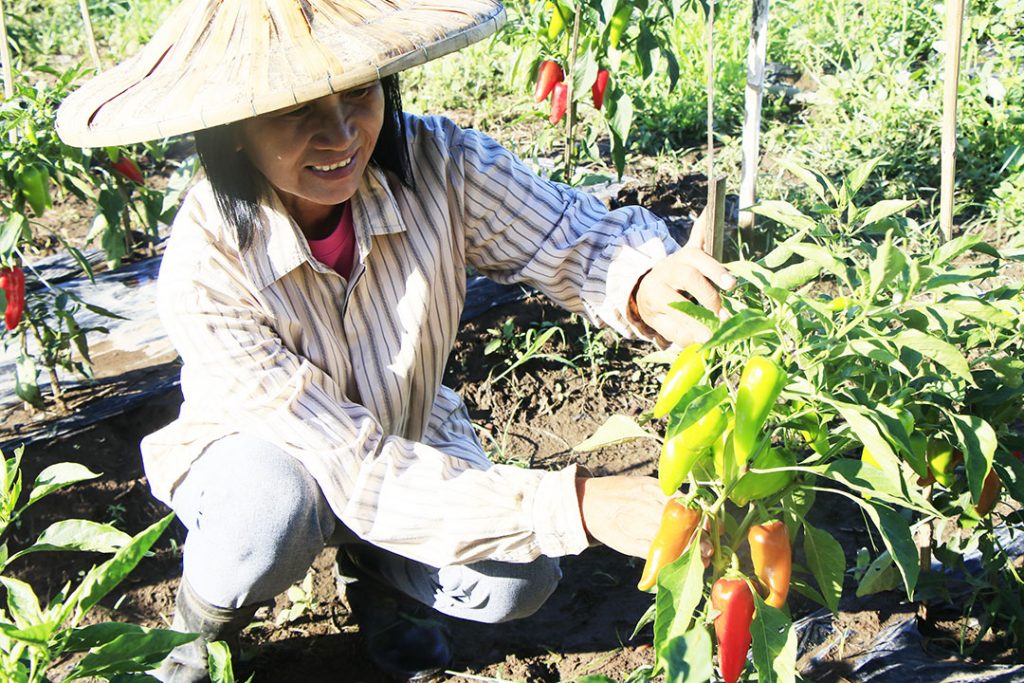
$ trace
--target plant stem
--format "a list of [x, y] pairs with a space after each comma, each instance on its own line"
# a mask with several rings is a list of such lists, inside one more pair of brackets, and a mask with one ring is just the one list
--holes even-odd
[[567, 113], [567, 121], [564, 154], [565, 182], [571, 184], [573, 173], [573, 163], [575, 155], [574, 132], [576, 113], [576, 104], [573, 97], [575, 86], [575, 65], [578, 48], [582, 8], [577, 6], [577, 10], [574, 14], [573, 31], [567, 63], [567, 98], [568, 102]]

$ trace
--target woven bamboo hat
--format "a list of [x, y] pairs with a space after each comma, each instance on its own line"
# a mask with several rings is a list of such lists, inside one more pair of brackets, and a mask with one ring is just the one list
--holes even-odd
[[149, 43], [139, 53], [83, 85], [61, 103], [56, 122], [57, 133], [68, 144], [84, 147], [119, 145], [172, 136], [237, 121], [362, 85], [462, 48], [493, 33], [506, 19], [501, 0], [185, 0], [170, 15]]

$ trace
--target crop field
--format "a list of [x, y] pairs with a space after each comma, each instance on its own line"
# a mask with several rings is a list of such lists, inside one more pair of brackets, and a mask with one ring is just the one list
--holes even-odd
[[[405, 112], [444, 116], [492, 137], [544, 176], [597, 196], [609, 209], [638, 204], [652, 211], [682, 243], [722, 177], [722, 261], [739, 283], [723, 297], [721, 319], [687, 298], [674, 306], [709, 327], [710, 338], [683, 349], [620, 336], [526, 288], [489, 285], [471, 271], [469, 303], [443, 381], [462, 396], [487, 456], [496, 463], [551, 471], [579, 463], [595, 475], [649, 475], [673, 498], [646, 563], [598, 545], [561, 560], [563, 578], [549, 601], [532, 617], [502, 624], [451, 623], [455, 659], [439, 679], [462, 682], [821, 681], [1024, 681], [1024, 0], [977, 0], [967, 4], [959, 53], [946, 39], [947, 4], [933, 0], [791, 0], [769, 4], [754, 201], [741, 198], [751, 16], [754, 0], [508, 0], [506, 25], [492, 37], [399, 75]], [[7, 46], [0, 130], [0, 458], [0, 681], [144, 681], [171, 649], [192, 638], [169, 630], [187, 530], [152, 494], [142, 467], [139, 440], [178, 417], [180, 360], [155, 315], [155, 278], [180, 200], [201, 173], [190, 136], [123, 147], [80, 149], [63, 144], [53, 127], [56, 108], [79, 84], [143, 46], [173, 4], [167, 0], [2, 0]], [[259, 610], [233, 656], [222, 644], [210, 647], [213, 681], [386, 681], [363, 653], [363, 636], [334, 583], [332, 548], [325, 548], [302, 581]], [[955, 183], [943, 199], [942, 148], [947, 60], [958, 53]]]

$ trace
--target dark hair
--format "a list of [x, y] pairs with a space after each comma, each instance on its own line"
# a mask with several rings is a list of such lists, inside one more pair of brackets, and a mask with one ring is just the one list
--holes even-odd
[[[254, 231], [263, 227], [260, 206], [271, 190], [268, 184], [246, 155], [237, 150], [238, 122], [194, 132], [197, 156], [211, 184], [218, 208], [223, 217], [234, 230], [241, 250], [245, 250], [251, 243]], [[406, 126], [402, 106], [398, 75], [394, 74], [381, 79], [384, 98], [384, 118], [381, 132], [371, 157], [371, 163], [395, 175], [404, 186], [414, 188], [414, 182], [408, 150]]]

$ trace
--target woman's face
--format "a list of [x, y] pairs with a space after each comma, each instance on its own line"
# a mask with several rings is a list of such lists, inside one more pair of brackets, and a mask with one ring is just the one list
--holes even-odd
[[383, 88], [378, 82], [263, 115], [242, 122], [240, 144], [253, 164], [276, 190], [285, 206], [307, 236], [315, 239], [334, 226], [330, 223], [336, 208], [354, 195], [374, 149], [383, 124], [384, 106]]

